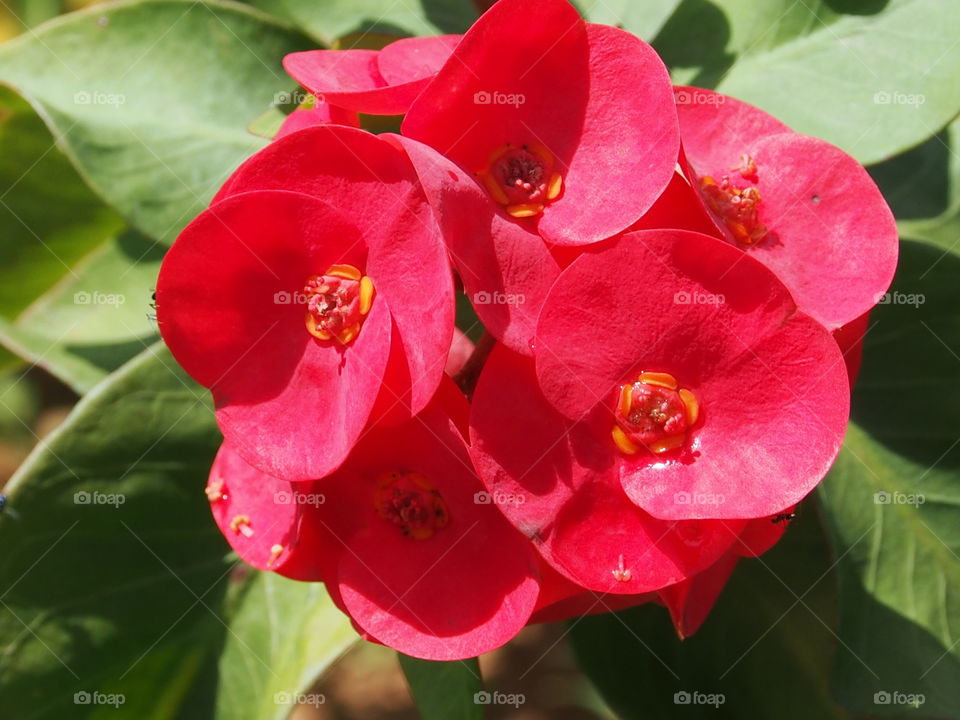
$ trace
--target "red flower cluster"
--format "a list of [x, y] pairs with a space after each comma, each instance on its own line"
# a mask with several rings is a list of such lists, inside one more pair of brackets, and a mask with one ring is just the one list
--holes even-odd
[[[362, 634], [409, 654], [430, 659], [466, 658], [499, 646], [528, 624], [655, 601], [666, 604], [681, 636], [700, 626], [740, 557], [761, 554], [779, 539], [794, 508], [825, 475], [841, 446], [867, 313], [892, 278], [898, 247], [893, 217], [875, 186], [857, 162], [824, 141], [800, 135], [754, 107], [706, 90], [671, 87], [666, 68], [650, 46], [622, 30], [584, 22], [565, 0], [499, 0], [464, 36], [398, 40], [379, 51], [314, 51], [287, 56], [284, 66], [317, 100], [290, 116], [276, 141], [242, 165], [172, 247], [159, 275], [157, 298], [161, 332], [177, 360], [212, 393], [225, 439], [206, 488], [215, 519], [237, 553], [252, 566], [301, 580], [322, 581]], [[490, 336], [475, 349], [453, 326], [458, 282]], [[359, 128], [359, 114], [404, 114], [401, 134], [373, 135]]]

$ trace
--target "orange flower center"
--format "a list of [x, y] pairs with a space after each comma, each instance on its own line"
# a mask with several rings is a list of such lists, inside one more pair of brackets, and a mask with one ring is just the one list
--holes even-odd
[[328, 341], [334, 339], [344, 345], [356, 338], [363, 322], [370, 310], [375, 294], [372, 280], [353, 265], [333, 265], [322, 275], [309, 277], [303, 289], [307, 310], [305, 322], [308, 333], [321, 340]]
[[383, 473], [376, 480], [374, 495], [374, 504], [377, 514], [383, 519], [399, 528], [403, 535], [419, 540], [426, 539], [448, 524], [449, 514], [446, 505], [437, 489], [421, 473], [401, 471]]
[[697, 421], [699, 414], [699, 402], [690, 390], [679, 388], [676, 380], [672, 375], [665, 373], [642, 372], [634, 382], [622, 385], [617, 393], [614, 415], [615, 424], [612, 430], [612, 438], [617, 447], [626, 454], [635, 455], [642, 447], [655, 454], [663, 453], [680, 447], [685, 444], [689, 430]]

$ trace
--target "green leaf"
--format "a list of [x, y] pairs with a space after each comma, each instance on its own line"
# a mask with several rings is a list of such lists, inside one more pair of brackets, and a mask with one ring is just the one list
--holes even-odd
[[895, 213], [902, 237], [928, 242], [947, 252], [960, 253], [960, 155], [960, 121], [955, 121], [945, 130], [911, 151], [880, 165], [870, 169]]
[[[216, 614], [227, 582], [226, 544], [211, 519], [203, 487], [219, 438], [206, 393], [186, 376], [158, 345], [138, 356], [81, 400], [65, 423], [39, 445], [5, 488], [9, 505], [0, 519], [0, 679], [4, 715], [29, 720], [102, 717], [172, 719], [206, 655], [222, 641], [223, 625]], [[75, 693], [123, 694], [122, 712], [104, 704], [75, 704]]]
[[398, 653], [400, 663], [411, 689], [420, 717], [424, 720], [483, 720], [483, 706], [490, 703], [490, 693], [483, 691], [479, 666], [476, 659], [448, 662], [437, 662], [418, 659]]
[[323, 695], [310, 693], [311, 686], [318, 676], [358, 639], [349, 620], [331, 601], [322, 584], [296, 582], [271, 573], [259, 573], [244, 594], [230, 630], [221, 660], [216, 717], [225, 720], [284, 720], [296, 703], [318, 705], [326, 701]]
[[682, 0], [647, 0], [641, 4], [634, 0], [576, 0], [575, 4], [586, 20], [597, 23], [618, 26], [648, 41], [655, 37], [667, 21], [682, 3]]
[[156, 323], [149, 318], [152, 293], [163, 252], [155, 243], [136, 233], [129, 233], [109, 241], [71, 269], [70, 274], [30, 306], [12, 323], [0, 318], [0, 342], [16, 351], [18, 355], [47, 370], [81, 394], [85, 393], [109, 374], [158, 338]]
[[704, 626], [691, 639], [678, 640], [665, 608], [651, 604], [614, 614], [592, 616], [572, 621], [570, 639], [582, 666], [614, 710], [626, 720], [672, 720], [678, 717], [727, 718], [777, 718], [781, 720], [840, 720], [848, 716], [830, 700], [827, 675], [834, 646], [832, 601], [833, 586], [825, 542], [812, 504], [808, 504], [780, 543], [761, 559], [742, 559]]
[[843, 148], [863, 163], [877, 162], [912, 147], [936, 133], [960, 112], [960, 85], [954, 81], [960, 71], [960, 47], [955, 41], [960, 28], [960, 4], [928, 0], [820, 0], [797, 3], [792, 0], [772, 0], [761, 4], [751, 0], [687, 0], [669, 21], [654, 43], [674, 72], [677, 81], [713, 87], [765, 109], [800, 132], [821, 137]]
[[[960, 319], [955, 311], [960, 304], [960, 259], [928, 245], [904, 241], [897, 278], [890, 295], [871, 315], [871, 329], [865, 340], [864, 365], [853, 397], [853, 420], [842, 455], [820, 490], [838, 559], [840, 636], [854, 654], [839, 657], [835, 687], [840, 700], [852, 709], [877, 715], [912, 713], [922, 717], [957, 717], [960, 713], [960, 688], [955, 681], [960, 671], [960, 417]], [[875, 705], [874, 693], [926, 696], [918, 711], [902, 704]]]
[[331, 46], [337, 39], [353, 34], [381, 33], [401, 36], [464, 33], [478, 16], [472, 0], [247, 0], [254, 6], [291, 22], [310, 35], [320, 44]]
[[0, 80], [16, 87], [44, 118], [65, 151], [94, 190], [146, 234], [169, 242], [206, 204], [224, 179], [240, 162], [266, 143], [246, 130], [251, 121], [272, 105], [275, 95], [296, 85], [281, 69], [282, 55], [309, 47], [308, 39], [265, 15], [242, 6], [210, 0], [202, 3], [189, 0], [132, 0], [86, 10], [56, 19], [0, 48]]
[[8, 88], [0, 87], [0, 224], [5, 229], [0, 236], [0, 317], [12, 319], [32, 301], [69, 273], [72, 265], [122, 227], [122, 220], [88, 189], [64, 155], [57, 148], [53, 137], [41, 119], [25, 101]]

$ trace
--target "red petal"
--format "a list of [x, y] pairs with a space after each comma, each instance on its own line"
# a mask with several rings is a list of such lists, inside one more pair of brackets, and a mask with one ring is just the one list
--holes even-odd
[[313, 549], [297, 542], [302, 514], [298, 486], [266, 475], [247, 464], [226, 442], [220, 449], [211, 469], [207, 490], [214, 518], [225, 538], [245, 562], [261, 570], [269, 570], [294, 579], [311, 581], [320, 580], [319, 569], [313, 558]]
[[543, 299], [559, 272], [559, 266], [529, 221], [515, 222], [501, 217], [485, 194], [467, 174], [427, 145], [394, 135], [394, 141], [403, 147], [418, 172], [426, 194], [435, 211], [452, 259], [463, 283], [464, 290], [487, 330], [499, 340], [518, 352], [530, 354], [537, 317]]
[[430, 401], [443, 373], [452, 336], [454, 311], [453, 286], [446, 249], [416, 175], [403, 152], [394, 145], [366, 132], [338, 126], [326, 126], [306, 129], [275, 142], [246, 161], [225, 184], [216, 199], [253, 189], [277, 188], [298, 191], [329, 201], [362, 228], [370, 250], [365, 272], [374, 280], [377, 296], [387, 302], [402, 344], [404, 368], [395, 368], [388, 377], [406, 379], [407, 386], [390, 386], [388, 401], [403, 418], [413, 416]]
[[861, 316], [834, 331], [833, 335], [843, 355], [851, 388], [852, 389], [858, 376], [862, 362], [863, 346], [863, 341], [868, 331], [870, 315], [869, 311]]
[[678, 88], [691, 99], [678, 105], [684, 150], [696, 177], [732, 175], [744, 154], [752, 156], [757, 168], [756, 182], [749, 181], [760, 190], [759, 218], [772, 235], [746, 251], [775, 271], [790, 290], [801, 309], [832, 330], [851, 321], [870, 309], [890, 284], [897, 263], [898, 235], [893, 215], [868, 173], [852, 157], [824, 141], [794, 133], [762, 111], [723, 95], [691, 88]]
[[305, 328], [303, 306], [295, 301], [308, 277], [342, 261], [362, 267], [365, 248], [358, 230], [326, 202], [296, 193], [270, 191], [243, 194], [213, 205], [185, 229], [166, 256], [158, 279], [157, 302], [160, 331], [178, 362], [199, 382], [212, 390], [223, 432], [246, 461], [275, 476], [291, 480], [323, 476], [341, 463], [363, 429], [378, 392], [390, 344], [390, 313], [385, 303], [375, 303], [358, 336], [346, 349], [314, 341]]
[[[471, 456], [478, 473], [508, 519], [533, 541], [545, 559], [559, 572], [585, 588], [600, 592], [634, 595], [675, 583], [708, 566], [730, 548], [742, 523], [702, 521], [677, 523], [657, 520], [630, 502], [616, 478], [613, 444], [599, 439], [593, 422], [569, 423], [551, 408], [537, 388], [533, 362], [498, 345], [489, 358], [477, 386], [471, 413]], [[603, 436], [609, 439], [609, 428], [604, 424]]]
[[321, 103], [310, 109], [296, 109], [286, 117], [275, 137], [278, 139], [298, 130], [317, 125], [338, 124], [353, 127], [360, 127], [360, 122], [357, 113], [325, 103]]
[[378, 59], [380, 54], [377, 50], [316, 50], [292, 53], [285, 56], [283, 62], [285, 70], [304, 87], [321, 100], [357, 112], [379, 115], [390, 115], [403, 114], [430, 81], [429, 77], [398, 84], [391, 84], [382, 76]]
[[656, 53], [640, 40], [618, 29], [584, 23], [569, 4], [560, 0], [501, 0], [470, 29], [436, 78], [411, 107], [403, 123], [403, 134], [433, 146], [470, 173], [483, 169], [492, 151], [506, 144], [542, 144], [556, 159], [563, 178], [563, 193], [546, 207], [539, 222], [539, 231], [552, 243], [577, 244], [596, 242], [625, 229], [649, 208], [669, 181], [677, 156], [679, 134], [668, 76]]
[[[357, 623], [381, 642], [407, 654], [432, 660], [452, 660], [471, 657], [499, 646], [511, 639], [528, 620], [538, 597], [534, 555], [528, 543], [504, 519], [494, 506], [475, 500], [482, 487], [471, 469], [463, 440], [452, 425], [434, 406], [402, 427], [371, 432], [345, 467], [323, 482], [321, 486], [346, 485], [361, 489], [359, 504], [329, 503], [321, 509], [345, 546], [339, 568], [339, 584], [345, 606]], [[449, 511], [449, 523], [424, 540], [412, 539], [373, 512], [373, 479], [382, 473], [399, 469], [420, 472], [437, 487]], [[354, 532], [339, 527], [340, 516], [361, 517], [364, 527]]]
[[600, 252], [583, 255], [561, 274], [545, 302], [538, 325], [536, 361], [538, 380], [548, 401], [568, 418], [578, 419], [599, 405], [612, 428], [611, 408], [617, 387], [643, 371], [670, 373], [699, 399], [702, 418], [692, 431], [688, 449], [663, 462], [653, 455], [621, 456], [619, 472], [628, 495], [641, 507], [658, 518], [750, 518], [771, 515], [805, 496], [823, 477], [838, 452], [845, 431], [849, 402], [848, 383], [835, 341], [817, 322], [797, 311], [787, 291], [769, 270], [727, 243], [695, 233], [662, 230], [632, 233]]
[[668, 73], [656, 52], [646, 43], [627, 32], [611, 27], [591, 23], [587, 25], [589, 48], [589, 91], [579, 141], [565, 173], [563, 195], [546, 208], [539, 226], [540, 233], [551, 242], [577, 245], [602, 240], [624, 230], [651, 207], [673, 176], [680, 139]]
[[384, 79], [390, 86], [431, 77], [437, 73], [450, 56], [461, 39], [463, 35], [443, 35], [441, 36], [415, 37], [400, 39], [384, 47], [377, 56], [377, 68]]
[[663, 589], [659, 594], [660, 598], [668, 608], [678, 636], [683, 639], [692, 635], [700, 628], [715, 604], [733, 571], [740, 557], [730, 552], [712, 566], [688, 580]]

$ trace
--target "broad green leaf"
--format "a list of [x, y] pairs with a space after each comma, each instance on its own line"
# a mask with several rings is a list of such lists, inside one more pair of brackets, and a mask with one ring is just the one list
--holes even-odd
[[580, 663], [612, 708], [625, 720], [673, 720], [677, 718], [777, 718], [781, 720], [840, 720], [848, 716], [829, 698], [828, 673], [834, 647], [833, 586], [826, 546], [813, 504], [808, 502], [781, 542], [761, 559], [742, 559], [703, 628], [685, 641], [678, 640], [665, 608], [651, 604], [615, 614], [598, 615], [572, 621], [570, 638]]
[[[130, 362], [81, 400], [64, 424], [39, 445], [6, 487], [8, 508], [0, 517], [0, 673], [4, 716], [27, 720], [74, 718], [173, 718], [206, 654], [219, 645], [224, 627], [217, 615], [230, 566], [224, 559], [228, 549], [211, 518], [202, 488], [220, 437], [205, 392], [185, 376], [162, 347], [156, 345]], [[121, 709], [93, 701], [120, 694], [125, 697]]]
[[46, 369], [82, 395], [110, 373], [158, 338], [156, 323], [149, 318], [152, 294], [164, 248], [138, 234], [131, 232], [110, 240], [73, 267], [65, 278], [23, 312], [13, 324], [0, 318], [0, 342], [16, 351], [18, 355]]
[[[853, 420], [842, 455], [820, 490], [838, 558], [840, 636], [855, 655], [839, 657], [835, 687], [839, 700], [854, 710], [882, 716], [912, 713], [920, 717], [957, 717], [960, 713], [960, 590], [960, 339], [960, 285], [960, 259], [929, 245], [904, 241], [898, 275], [886, 302], [874, 310], [865, 343], [864, 364], [853, 398]], [[876, 704], [874, 694], [893, 699], [924, 695], [925, 702], [916, 710], [901, 702]]]
[[945, 251], [960, 254], [960, 154], [960, 121], [955, 121], [945, 130], [914, 150], [871, 170], [876, 177], [879, 170], [878, 183], [894, 209], [902, 237], [925, 241]]
[[[323, 45], [332, 46], [336, 40], [347, 35], [377, 33], [400, 36], [463, 33], [478, 16], [472, 0], [247, 0], [254, 6], [291, 22]], [[363, 39], [358, 38], [347, 46], [352, 47]]]
[[451, 662], [436, 662], [418, 659], [398, 653], [399, 661], [409, 684], [420, 716], [424, 720], [483, 720], [483, 706], [491, 703], [491, 694], [483, 690], [479, 665], [476, 659]]
[[225, 649], [220, 659], [216, 717], [225, 720], [284, 720], [296, 704], [321, 705], [326, 701], [324, 695], [310, 693], [312, 682], [358, 638], [348, 618], [336, 608], [321, 584], [289, 580], [272, 573], [259, 573], [244, 594], [230, 628]]
[[189, 0], [134, 0], [90, 8], [52, 21], [0, 48], [0, 80], [14, 86], [41, 114], [87, 182], [102, 197], [148, 235], [168, 241], [203, 208], [231, 170], [266, 142], [246, 131], [248, 124], [269, 107], [277, 94], [295, 85], [281, 69], [282, 55], [310, 46], [306, 38], [267, 16], [243, 6], [210, 0], [202, 3]]
[[954, 81], [960, 71], [960, 46], [955, 41], [960, 28], [960, 4], [935, 0], [815, 0], [801, 3], [785, 0], [758, 3], [753, 0], [690, 0], [673, 15], [655, 42], [678, 81], [712, 87], [766, 109], [798, 131], [821, 137], [839, 146], [864, 163], [877, 162], [916, 145], [937, 132], [960, 112], [960, 85]]
[[575, 4], [587, 21], [620, 27], [648, 41], [654, 38], [674, 12], [681, 6], [683, 0], [647, 0], [641, 3], [634, 0], [575, 0]]
[[29, 104], [9, 89], [0, 86], [0, 226], [4, 227], [0, 239], [0, 316], [11, 320], [36, 298], [69, 273], [72, 265], [122, 227], [123, 221], [89, 190], [57, 147], [53, 136]]

